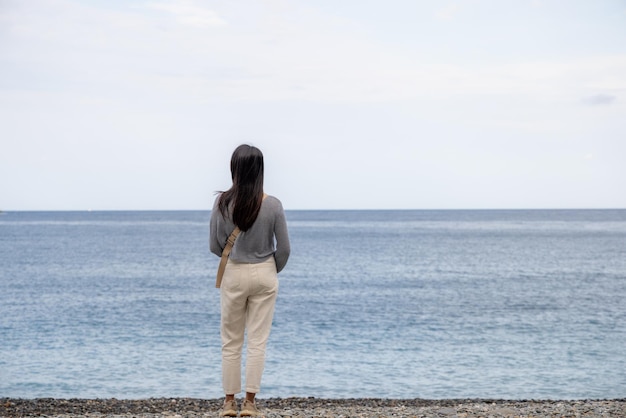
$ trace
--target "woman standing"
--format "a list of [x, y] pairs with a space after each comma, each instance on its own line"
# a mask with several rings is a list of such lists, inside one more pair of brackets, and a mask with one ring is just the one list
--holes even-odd
[[220, 257], [230, 235], [237, 226], [241, 231], [233, 246], [226, 266], [220, 291], [221, 309], [222, 377], [225, 400], [221, 416], [237, 416], [237, 404], [235, 395], [241, 391], [241, 356], [245, 333], [247, 329], [246, 386], [246, 395], [240, 416], [260, 416], [255, 404], [255, 395], [259, 392], [265, 359], [265, 350], [271, 328], [278, 287], [278, 273], [285, 267], [290, 253], [290, 246], [285, 216], [281, 202], [277, 198], [263, 194], [264, 161], [262, 153], [258, 148], [243, 144], [235, 149], [231, 159], [232, 187], [217, 197], [211, 213], [210, 228], [210, 250]]

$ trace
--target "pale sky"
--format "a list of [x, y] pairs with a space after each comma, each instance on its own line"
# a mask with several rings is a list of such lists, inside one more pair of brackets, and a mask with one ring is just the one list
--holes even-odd
[[0, 210], [70, 210], [211, 209], [215, 191], [230, 187], [229, 157], [241, 142], [256, 145], [264, 152], [266, 165], [265, 190], [281, 199], [285, 209], [626, 208], [626, 0], [460, 0], [456, 1], [270, 0], [262, 1], [122, 0], [0, 0]]

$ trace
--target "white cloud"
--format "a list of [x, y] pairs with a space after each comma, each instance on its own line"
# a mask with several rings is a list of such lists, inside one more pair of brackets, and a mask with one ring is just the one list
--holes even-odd
[[181, 24], [196, 27], [205, 27], [222, 26], [228, 23], [223, 19], [214, 11], [199, 5], [193, 1], [183, 0], [171, 0], [165, 2], [151, 3], [147, 5], [150, 8], [167, 12], [173, 14], [176, 18], [177, 22]]
[[[166, 94], [177, 100], [201, 101], [221, 99], [234, 102], [247, 101], [299, 100], [331, 102], [368, 102], [402, 100], [430, 97], [456, 97], [474, 95], [518, 95], [550, 100], [556, 97], [592, 97], [600, 93], [609, 96], [626, 87], [626, 55], [579, 57], [567, 59], [537, 60], [522, 56], [502, 62], [495, 56], [488, 60], [473, 63], [447, 62], [410, 49], [400, 50], [347, 29], [349, 24], [294, 3], [287, 9], [261, 8], [252, 12], [235, 13], [222, 3], [217, 12], [188, 0], [148, 3], [148, 9], [167, 13], [181, 25], [172, 28], [161, 14], [142, 13], [142, 9], [109, 11], [97, 10], [78, 3], [49, 4], [39, 13], [31, 7], [28, 19], [21, 19], [21, 25], [30, 28], [17, 34], [15, 53], [24, 58], [23, 50], [28, 50], [37, 72], [49, 68], [47, 76], [71, 86], [78, 82], [112, 84], [117, 89], [154, 94]], [[444, 16], [451, 16], [459, 8], [454, 4], [444, 9]], [[226, 12], [234, 20], [228, 25], [220, 16]], [[20, 47], [20, 42], [31, 47]]]
[[442, 20], [452, 20], [456, 16], [460, 9], [459, 5], [457, 4], [451, 4], [439, 10], [436, 13], [436, 17]]

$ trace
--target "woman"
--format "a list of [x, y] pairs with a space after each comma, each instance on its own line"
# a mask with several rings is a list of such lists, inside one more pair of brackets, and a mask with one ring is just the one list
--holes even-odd
[[212, 210], [210, 224], [210, 250], [220, 257], [230, 234], [237, 226], [241, 231], [236, 239], [226, 266], [220, 291], [221, 307], [222, 375], [225, 400], [221, 416], [237, 416], [237, 404], [235, 395], [241, 391], [241, 355], [245, 332], [247, 328], [246, 393], [240, 416], [260, 416], [255, 404], [255, 397], [259, 390], [265, 359], [265, 350], [271, 327], [278, 288], [277, 274], [285, 267], [290, 253], [290, 246], [285, 216], [281, 202], [277, 198], [263, 194], [264, 161], [262, 153], [258, 148], [243, 144], [235, 149], [231, 159], [232, 188], [218, 195]]

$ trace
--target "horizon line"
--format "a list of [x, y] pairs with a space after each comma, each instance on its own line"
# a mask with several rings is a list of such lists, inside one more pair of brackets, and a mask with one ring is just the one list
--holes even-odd
[[[539, 207], [517, 208], [513, 207], [473, 208], [466, 208], [291, 208], [285, 208], [284, 211], [497, 211], [495, 210], [508, 211], [559, 210], [561, 211], [572, 210], [626, 210], [626, 207]], [[211, 208], [205, 208], [201, 209], [16, 209], [0, 210], [0, 214], [23, 212], [204, 212], [202, 211], [211, 212]]]

